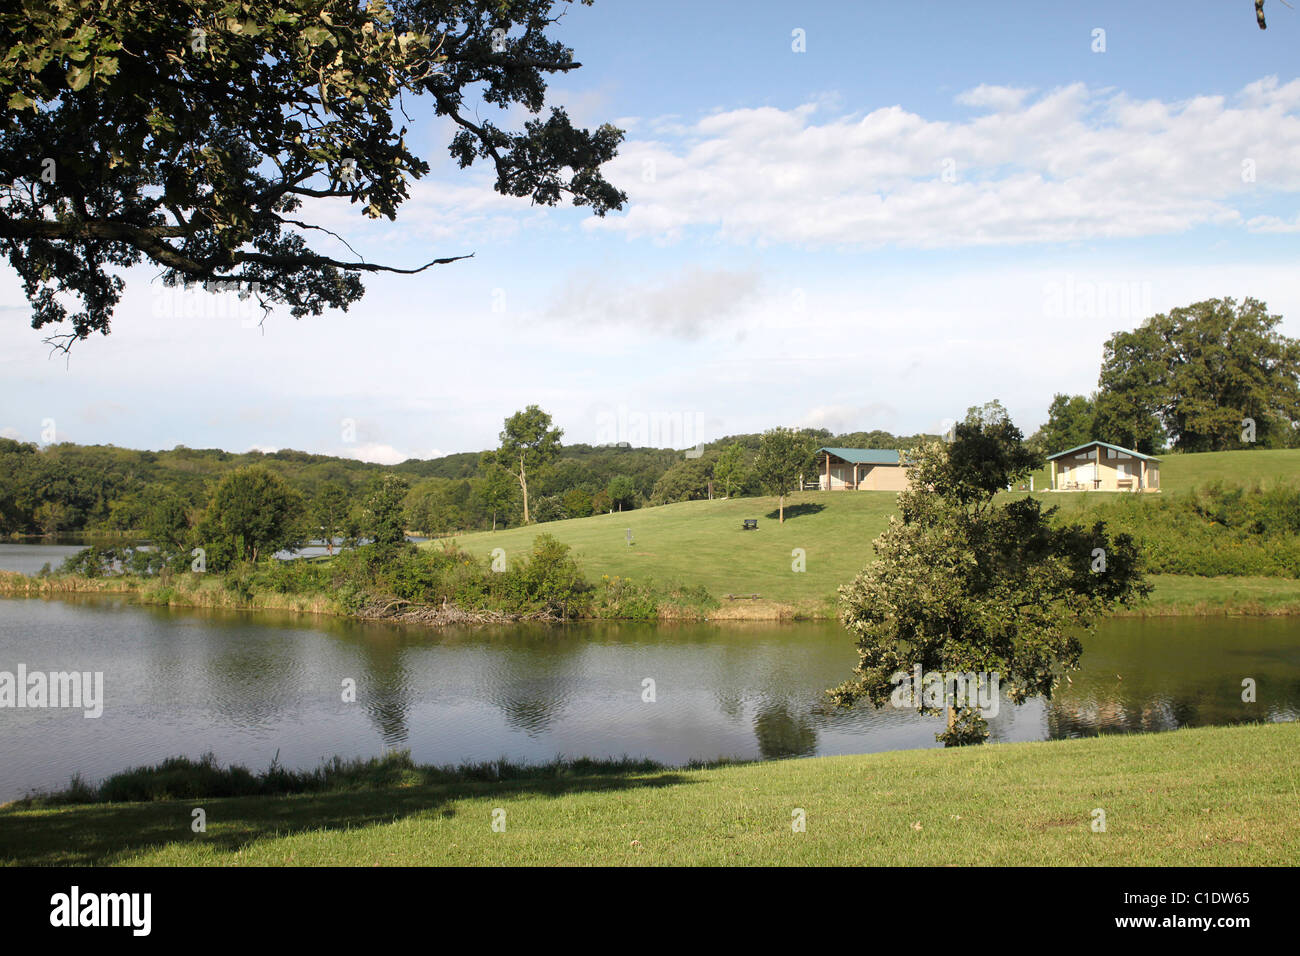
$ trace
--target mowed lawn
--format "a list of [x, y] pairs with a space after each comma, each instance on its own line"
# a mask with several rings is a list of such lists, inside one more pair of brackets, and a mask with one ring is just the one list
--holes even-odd
[[[509, 559], [529, 553], [534, 537], [545, 532], [572, 546], [589, 580], [609, 575], [704, 586], [718, 599], [728, 594], [759, 594], [766, 600], [813, 606], [834, 595], [838, 586], [851, 580], [873, 557], [871, 543], [886, 527], [889, 515], [897, 512], [895, 492], [863, 492], [847, 493], [800, 492], [787, 498], [785, 524], [776, 519], [777, 498], [748, 498], [689, 502], [457, 537], [457, 544], [484, 558], [499, 546]], [[805, 550], [805, 572], [794, 572], [795, 548]], [[743, 519], [758, 518], [758, 530], [743, 531]], [[627, 543], [627, 528], [632, 531], [632, 545]]]
[[[460, 535], [456, 543], [483, 558], [502, 547], [508, 559], [528, 552], [536, 535], [547, 532], [571, 546], [590, 579], [610, 575], [705, 586], [715, 598], [758, 593], [765, 601], [816, 614], [829, 614], [837, 590], [874, 559], [871, 542], [886, 528], [889, 516], [896, 513], [895, 492], [815, 492], [800, 492], [787, 498], [786, 523], [777, 523], [775, 497], [688, 502], [498, 531]], [[1162, 464], [1162, 484], [1170, 494], [1219, 478], [1230, 484], [1295, 480], [1300, 476], [1300, 448], [1166, 456]], [[1166, 575], [1156, 577], [1152, 606], [1187, 609], [1202, 603], [1249, 602], [1275, 609], [1300, 603], [1300, 580], [1259, 578], [1183, 578]], [[1067, 515], [1108, 494], [1040, 493], [1046, 504], [1059, 506]], [[722, 617], [729, 608], [742, 613], [765, 605], [723, 601]], [[805, 551], [804, 572], [794, 571], [794, 548]], [[743, 531], [745, 518], [758, 518], [758, 530]]]
[[[1300, 724], [1287, 723], [1057, 741], [802, 759], [724, 767], [512, 782], [416, 786], [318, 795], [77, 806], [44, 810], [0, 810], [0, 860], [6, 864], [245, 865], [1173, 865], [1292, 866], [1300, 864]], [[199, 805], [207, 812], [207, 833], [191, 833], [191, 810]], [[1104, 811], [1104, 833], [1093, 829], [1098, 810]], [[794, 831], [801, 810], [807, 830]]]

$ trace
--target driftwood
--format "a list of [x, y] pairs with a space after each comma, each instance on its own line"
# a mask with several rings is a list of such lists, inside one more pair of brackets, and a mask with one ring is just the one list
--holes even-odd
[[562, 619], [549, 611], [543, 611], [521, 614], [492, 610], [470, 610], [446, 603], [440, 605], [418, 604], [399, 599], [387, 601], [377, 601], [365, 604], [353, 616], [360, 619], [434, 626], [454, 626], [501, 625], [524, 621], [537, 622], [556, 622]]

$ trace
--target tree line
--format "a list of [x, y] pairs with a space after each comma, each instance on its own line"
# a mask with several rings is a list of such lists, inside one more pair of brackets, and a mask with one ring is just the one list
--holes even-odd
[[[216, 449], [145, 451], [64, 443], [45, 447], [0, 438], [0, 535], [74, 532], [167, 537], [183, 522], [191, 531], [201, 525], [227, 475], [248, 468], [278, 479], [301, 503], [293, 508], [306, 539], [366, 538], [367, 501], [382, 484], [399, 504], [403, 528], [430, 536], [516, 526], [711, 497], [770, 495], [781, 501], [818, 473], [813, 453], [820, 446], [914, 449], [932, 436], [785, 428], [726, 437], [689, 451], [563, 444], [563, 432], [543, 409], [533, 404], [505, 419], [496, 449], [387, 466], [296, 451], [232, 453]], [[1211, 299], [1151, 317], [1135, 330], [1115, 333], [1105, 345], [1096, 391], [1089, 395], [1056, 394], [1047, 421], [1027, 442], [1034, 452], [1046, 455], [1098, 439], [1147, 453], [1300, 446], [1300, 342], [1278, 332], [1281, 319], [1258, 300]], [[992, 402], [984, 410], [1005, 417], [1001, 403]]]

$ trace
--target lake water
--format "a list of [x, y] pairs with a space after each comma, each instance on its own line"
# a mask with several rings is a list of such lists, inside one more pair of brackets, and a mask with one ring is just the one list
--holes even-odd
[[37, 544], [7, 541], [0, 541], [0, 570], [17, 572], [30, 575], [39, 572], [44, 565], [48, 563], [56, 571], [66, 558], [85, 548], [86, 544], [74, 543], [41, 543]]
[[[0, 599], [0, 671], [103, 671], [105, 686], [104, 716], [91, 720], [72, 710], [0, 709], [0, 801], [66, 784], [74, 772], [96, 781], [109, 773], [179, 754], [215, 753], [220, 760], [264, 769], [276, 755], [284, 766], [311, 767], [327, 756], [368, 756], [403, 747], [419, 762], [447, 763], [503, 757], [528, 762], [566, 756], [644, 755], [669, 763], [720, 757], [765, 758], [933, 747], [943, 721], [893, 709], [838, 712], [823, 705], [822, 691], [848, 677], [856, 657], [850, 638], [835, 624], [588, 624], [443, 631], [284, 615], [143, 608], [115, 598]], [[1293, 619], [1113, 619], [1085, 646], [1084, 667], [1051, 703], [1004, 704], [990, 723], [993, 741], [1029, 740], [1253, 721], [1289, 721], [1300, 715], [1300, 622]], [[1258, 703], [1241, 702], [1241, 681], [1248, 676], [1258, 683]], [[357, 702], [342, 702], [343, 680], [356, 681]], [[656, 701], [643, 702], [643, 680], [654, 680]]]

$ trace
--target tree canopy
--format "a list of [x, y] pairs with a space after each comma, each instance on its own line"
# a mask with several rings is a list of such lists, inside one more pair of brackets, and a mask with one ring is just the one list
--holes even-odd
[[[295, 317], [346, 307], [363, 297], [362, 272], [415, 272], [464, 257], [462, 252], [402, 268], [327, 255], [309, 248], [305, 233], [332, 233], [312, 220], [312, 201], [345, 198], [367, 217], [395, 219], [410, 184], [431, 169], [408, 145], [409, 109], [449, 119], [456, 129], [447, 149], [462, 169], [482, 159], [494, 164], [496, 191], [551, 206], [565, 197], [599, 215], [621, 207], [627, 197], [604, 179], [599, 167], [614, 156], [623, 132], [607, 124], [593, 131], [575, 128], [560, 107], [542, 119], [548, 75], [579, 69], [571, 50], [548, 35], [570, 0], [220, 0], [44, 0], [0, 9], [0, 240], [33, 308], [32, 327], [71, 326], [50, 339], [64, 348], [96, 331], [106, 334], [125, 283], [113, 270], [147, 261], [160, 265], [164, 283], [226, 282], [256, 296], [264, 308], [279, 302]], [[481, 106], [521, 107], [536, 116], [512, 132], [480, 117]]]
[[304, 538], [302, 521], [304, 509], [302, 496], [280, 476], [262, 467], [250, 466], [228, 473], [218, 485], [198, 530], [198, 539], [207, 552], [208, 563], [220, 570], [235, 561], [256, 561], [259, 556], [269, 556], [279, 550], [298, 546]]
[[760, 486], [768, 494], [778, 497], [779, 521], [784, 523], [784, 497], [796, 489], [800, 474], [812, 474], [815, 470], [813, 455], [814, 450], [811, 440], [803, 434], [791, 428], [775, 428], [763, 433], [753, 469]]
[[523, 506], [523, 520], [526, 525], [531, 521], [528, 480], [530, 471], [534, 472], [553, 461], [561, 450], [560, 440], [564, 431], [552, 427], [552, 417], [535, 404], [505, 419], [503, 431], [499, 435], [500, 447], [490, 461], [508, 468], [518, 482], [521, 490]]
[[[864, 698], [879, 707], [889, 703], [902, 675], [914, 672], [997, 674], [1013, 703], [1051, 694], [1065, 671], [1076, 667], [1083, 648], [1078, 638], [1108, 609], [1146, 594], [1136, 544], [1126, 535], [1110, 535], [1101, 521], [1090, 527], [1056, 524], [1033, 495], [995, 502], [996, 492], [1041, 465], [1041, 459], [1024, 448], [1019, 431], [1009, 422], [972, 415], [956, 427], [952, 443], [931, 442], [912, 453], [910, 488], [898, 495], [901, 514], [873, 544], [878, 558], [841, 590], [841, 622], [857, 637], [859, 660], [852, 678], [828, 693], [842, 707]], [[968, 706], [949, 706], [949, 729], [936, 737], [948, 744], [975, 743], [987, 736], [982, 715]], [[937, 710], [922, 698], [917, 707], [924, 714]]]
[[[1153, 316], [1132, 332], [1117, 332], [1106, 344], [1096, 408], [1098, 437], [1148, 453], [1157, 450], [1160, 435], [1165, 431], [1180, 451], [1218, 451], [1258, 444], [1290, 444], [1300, 413], [1300, 342], [1276, 331], [1282, 316], [1269, 313], [1264, 302], [1248, 297], [1240, 303], [1231, 298], [1205, 300]], [[1242, 439], [1246, 419], [1255, 424], [1249, 438]]]

